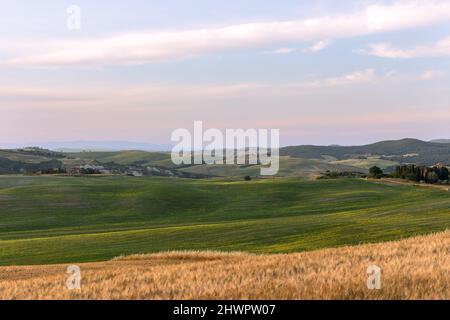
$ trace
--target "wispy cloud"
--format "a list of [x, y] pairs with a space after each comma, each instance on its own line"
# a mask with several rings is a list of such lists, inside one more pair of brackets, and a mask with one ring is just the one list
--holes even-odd
[[290, 48], [281, 48], [273, 50], [269, 50], [262, 52], [265, 54], [288, 54], [293, 52], [297, 50], [296, 49]]
[[7, 101], [11, 103], [16, 101], [23, 102], [56, 102], [79, 101], [91, 101], [97, 98], [93, 90], [83, 90], [82, 95], [80, 90], [64, 90], [47, 87], [19, 86], [0, 86], [0, 101]]
[[428, 70], [419, 75], [419, 79], [422, 80], [430, 80], [442, 77], [446, 75], [446, 72], [442, 70]]
[[258, 96], [265, 95], [290, 94], [300, 95], [330, 88], [368, 83], [377, 79], [374, 69], [365, 69], [334, 77], [327, 77], [309, 81], [279, 84], [275, 83], [240, 83], [216, 85], [206, 84], [176, 84], [172, 85], [154, 84], [115, 87], [117, 86], [107, 86], [92, 88], [84, 86], [69, 88], [57, 86], [34, 86], [22, 87], [0, 86], [0, 100], [8, 100], [12, 102], [26, 102], [26, 106], [32, 103], [42, 104], [46, 102], [75, 101], [86, 101], [88, 106], [93, 101], [110, 101], [126, 103], [132, 101], [150, 101], [155, 102], [172, 101], [195, 100], [202, 99], [234, 97], [241, 94]]
[[322, 39], [337, 39], [425, 26], [448, 21], [450, 17], [450, 1], [400, 1], [388, 5], [380, 4], [370, 5], [358, 12], [342, 15], [331, 15], [301, 20], [264, 22], [232, 25], [223, 27], [161, 32], [136, 32], [97, 38], [81, 38], [71, 41], [62, 41], [58, 39], [37, 42], [25, 52], [6, 43], [0, 43], [0, 47], [5, 47], [11, 56], [2, 63], [11, 66], [57, 67], [66, 66], [142, 64], [164, 60], [182, 58], [223, 51], [267, 46], [289, 42], [300, 42], [321, 41], [311, 48], [316, 51], [324, 48], [326, 44]]
[[331, 87], [337, 86], [353, 84], [358, 83], [366, 83], [371, 81], [375, 79], [376, 75], [374, 69], [365, 69], [367, 70], [358, 71], [338, 77], [328, 78], [320, 82], [316, 82], [315, 85], [322, 86], [333, 86]]
[[424, 45], [417, 46], [412, 48], [405, 49], [401, 48], [397, 48], [387, 43], [379, 43], [370, 45], [366, 53], [370, 55], [385, 58], [400, 58], [405, 59], [425, 57], [432, 57], [445, 56], [450, 55], [450, 36], [435, 43]]
[[328, 47], [330, 43], [330, 41], [328, 40], [323, 40], [315, 43], [310, 47], [304, 50], [306, 52], [311, 52], [311, 53], [320, 51]]

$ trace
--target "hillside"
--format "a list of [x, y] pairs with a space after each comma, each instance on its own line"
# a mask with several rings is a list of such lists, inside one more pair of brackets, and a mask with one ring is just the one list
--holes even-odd
[[133, 177], [117, 176], [93, 177], [38, 176], [32, 177], [0, 176], [0, 265], [32, 264], [99, 261], [123, 254], [148, 253], [170, 250], [218, 250], [263, 253], [298, 252], [330, 247], [391, 240], [450, 228], [450, 193], [441, 190], [397, 185], [387, 185], [352, 179], [308, 181], [303, 179], [288, 178], [242, 181], [231, 181], [220, 179], [195, 179]]
[[69, 153], [65, 153], [66, 157], [68, 158], [86, 160], [95, 160], [102, 163], [108, 163], [112, 162], [123, 165], [130, 165], [134, 164], [145, 165], [154, 165], [173, 166], [170, 153], [155, 152], [151, 152], [136, 150], [126, 150], [124, 151], [100, 152], [101, 151], [83, 152]]
[[[330, 163], [324, 160], [314, 159], [305, 159], [282, 156], [280, 159], [278, 177], [296, 177], [313, 178], [328, 170], [338, 172], [349, 171], [354, 172], [367, 173], [366, 169], [342, 163]], [[249, 176], [255, 177], [260, 175], [261, 165], [255, 165], [240, 166], [236, 165], [194, 165], [179, 169], [181, 170], [179, 171], [196, 174], [201, 174], [218, 177], [232, 177], [236, 178], [240, 177]]]
[[0, 150], [0, 158], [23, 163], [32, 163], [37, 164], [43, 162], [49, 161], [55, 158], [57, 158], [49, 155], [44, 155], [36, 153], [24, 151], [16, 150]]
[[280, 149], [280, 155], [310, 159], [321, 159], [329, 157], [336, 158], [333, 160], [341, 160], [378, 155], [383, 157], [385, 160], [389, 160], [401, 163], [411, 163], [428, 165], [432, 165], [438, 162], [450, 163], [450, 144], [427, 142], [415, 139], [404, 139], [402, 140], [384, 141], [362, 146], [314, 146], [310, 145], [286, 147]]
[[450, 144], [450, 139], [434, 139], [436, 140], [432, 140], [429, 142], [438, 143], [445, 143]]
[[27, 148], [29, 149], [6, 150], [0, 150], [0, 174], [32, 173], [41, 170], [46, 170], [61, 167], [62, 165], [61, 159], [65, 157], [62, 154], [48, 150], [36, 148]]
[[[360, 146], [314, 146], [310, 145], [285, 147], [280, 149], [280, 169], [277, 176], [282, 177], [290, 176], [310, 178], [318, 176], [326, 171], [348, 171], [366, 173], [371, 166], [378, 166], [388, 171], [400, 164], [433, 165], [439, 162], [450, 164], [450, 143], [427, 142], [415, 139], [402, 139], [404, 140], [383, 141], [372, 144]], [[58, 166], [66, 169], [88, 164], [101, 165], [113, 172], [124, 174], [137, 170], [144, 175], [177, 176], [191, 178], [217, 177], [242, 178], [248, 175], [254, 177], [260, 176], [260, 167], [256, 165], [189, 165], [177, 166], [172, 163], [170, 152], [151, 152], [136, 150], [114, 151], [94, 151], [61, 153], [43, 149], [31, 148], [18, 150], [0, 150], [0, 174], [31, 172], [38, 170], [41, 164], [44, 169], [50, 166]]]
[[[176, 166], [172, 162], [170, 153], [139, 151], [141, 150], [115, 151], [97, 151], [54, 153], [49, 152], [45, 155], [15, 150], [0, 150], [0, 173], [29, 173], [37, 171], [41, 168], [54, 167], [72, 168], [78, 166], [89, 164], [102, 165], [108, 168], [122, 168], [123, 172], [128, 167], [139, 168], [143, 170], [149, 168], [157, 168], [161, 175], [190, 177], [194, 178], [205, 177], [219, 177], [242, 178], [248, 175], [255, 177], [260, 176], [260, 165], [192, 165]], [[366, 173], [366, 168], [356, 167], [343, 163], [330, 163], [326, 161], [317, 159], [304, 159], [288, 157], [280, 157], [280, 176], [315, 177], [328, 170], [333, 171], [350, 171]], [[166, 170], [168, 174], [163, 174]]]
[[377, 166], [384, 170], [387, 169], [394, 167], [400, 164], [399, 163], [399, 162], [394, 161], [385, 159], [380, 158], [382, 157], [374, 156], [369, 156], [362, 159], [354, 159], [356, 158], [348, 159], [331, 161], [328, 163], [333, 164], [346, 165], [358, 168], [369, 169], [374, 166]]
[[[254, 255], [242, 253], [198, 252], [177, 252], [121, 257], [108, 262], [79, 264], [82, 274], [81, 291], [70, 291], [65, 289], [67, 265], [0, 267], [0, 299], [195, 299], [378, 299], [450, 299], [450, 231], [394, 242], [322, 250], [303, 253], [276, 255]], [[366, 269], [374, 264], [381, 268], [381, 290], [368, 290]]]

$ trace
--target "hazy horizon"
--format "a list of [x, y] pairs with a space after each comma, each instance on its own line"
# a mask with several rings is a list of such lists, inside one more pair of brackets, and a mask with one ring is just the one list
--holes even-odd
[[[360, 145], [385, 140], [395, 140], [407, 137], [429, 140], [450, 137], [450, 89], [450, 30], [450, 1], [377, 0], [341, 1], [320, 0], [312, 2], [296, 1], [230, 1], [224, 2], [200, 0], [182, 1], [148, 1], [138, 0], [110, 2], [104, 1], [41, 1], [35, 4], [20, 0], [2, 5], [0, 28], [0, 146], [62, 141], [136, 141], [140, 143], [169, 144], [171, 132], [178, 128], [192, 129], [194, 120], [201, 120], [208, 128], [280, 128], [281, 145]], [[80, 10], [80, 29], [68, 28], [67, 23], [72, 16], [66, 11], [74, 3]]]
[[[34, 147], [39, 147], [52, 150], [61, 150], [65, 151], [76, 150], [87, 150], [108, 151], [131, 150], [154, 151], [171, 151], [171, 149], [174, 144], [157, 144], [149, 142], [137, 141], [116, 141], [106, 140], [102, 141], [84, 140], [78, 141], [47, 141], [13, 144], [15, 143], [0, 145], [0, 149]], [[280, 147], [306, 145], [329, 146], [354, 146], [367, 145], [379, 142], [388, 141], [395, 141], [407, 139], [421, 140], [427, 142], [435, 142], [441, 140], [446, 140], [450, 141], [450, 139], [445, 138], [441, 138], [426, 140], [410, 137], [406, 137], [399, 139], [391, 139], [375, 141], [370, 141], [366, 143], [355, 145], [357, 144], [344, 144], [336, 143], [321, 145], [320, 144], [308, 143], [280, 144]]]

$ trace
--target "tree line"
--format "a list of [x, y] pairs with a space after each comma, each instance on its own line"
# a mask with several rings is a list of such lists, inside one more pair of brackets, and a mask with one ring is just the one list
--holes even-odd
[[436, 167], [418, 166], [410, 164], [412, 165], [407, 165], [397, 166], [392, 174], [394, 178], [398, 178], [410, 180], [418, 182], [434, 183], [443, 182], [448, 182], [449, 178], [449, 171], [445, 166], [440, 167]]

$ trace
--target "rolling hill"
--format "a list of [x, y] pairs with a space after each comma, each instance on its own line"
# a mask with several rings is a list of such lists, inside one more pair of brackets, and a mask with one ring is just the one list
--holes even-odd
[[450, 163], [450, 144], [444, 143], [439, 143], [427, 142], [415, 139], [404, 139], [400, 140], [384, 141], [372, 144], [360, 146], [314, 146], [310, 145], [286, 147], [280, 149], [280, 155], [309, 159], [322, 159], [325, 157], [330, 157], [340, 160], [379, 155], [385, 159], [401, 163], [411, 163], [427, 165], [432, 165], [438, 162]]
[[[434, 165], [439, 162], [450, 163], [450, 143], [427, 142], [415, 139], [402, 139], [404, 140], [383, 141], [372, 144], [360, 146], [315, 146], [309, 145], [285, 147], [280, 149], [280, 170], [278, 176], [315, 177], [328, 170], [337, 172], [348, 171], [366, 173], [369, 168], [376, 165], [386, 170], [390, 170], [398, 164]], [[247, 175], [255, 177], [259, 175], [260, 169], [259, 165], [189, 165], [177, 166], [172, 163], [170, 152], [150, 152], [138, 150], [113, 151], [71, 152], [61, 153], [48, 150], [36, 149], [6, 150], [0, 150], [0, 173], [18, 173], [35, 169], [42, 163], [44, 167], [55, 165], [56, 161], [60, 161], [63, 167], [72, 167], [92, 163], [100, 165], [138, 167], [143, 170], [147, 169], [165, 172], [169, 175], [196, 177], [219, 177], [242, 178]]]
[[174, 166], [172, 162], [170, 153], [154, 152], [150, 152], [138, 150], [126, 150], [124, 151], [119, 151], [105, 152], [97, 151], [87, 152], [65, 153], [67, 158], [85, 160], [94, 160], [103, 163], [107, 163], [112, 162], [123, 165], [130, 165], [134, 164], [147, 165], [153, 165]]
[[47, 170], [62, 166], [61, 159], [65, 157], [59, 153], [47, 150], [37, 148], [33, 149], [29, 148], [30, 149], [4, 150], [0, 150], [0, 174], [6, 174], [29, 173], [41, 170]]
[[[50, 153], [46, 156], [35, 154], [31, 152], [25, 152], [14, 150], [0, 150], [0, 173], [19, 173], [26, 169], [26, 172], [36, 170], [41, 167], [54, 166], [60, 166], [68, 168], [88, 164], [102, 164], [111, 166], [115, 164], [122, 166], [156, 167], [163, 170], [167, 169], [176, 174], [177, 172], [194, 177], [219, 177], [242, 178], [248, 175], [255, 177], [260, 176], [260, 165], [190, 165], [176, 166], [172, 162], [170, 153], [140, 151], [136, 150], [107, 152], [103, 151], [96, 151], [60, 153], [55, 153], [55, 157]], [[337, 172], [348, 171], [367, 173], [366, 167], [359, 167], [344, 163], [331, 163], [327, 161], [318, 159], [306, 159], [287, 157], [280, 157], [280, 171], [278, 176], [293, 176], [312, 177], [317, 176], [328, 170]]]
[[431, 140], [430, 142], [435, 143], [443, 143], [450, 144], [450, 139], [433, 139], [435, 140]]
[[322, 248], [398, 239], [419, 234], [445, 230], [450, 227], [450, 195], [447, 191], [409, 186], [378, 184], [362, 180], [348, 179], [310, 181], [294, 178], [286, 178], [244, 181], [229, 181], [221, 179], [191, 179], [112, 176], [95, 177], [35, 176], [0, 176], [0, 265], [41, 264], [106, 260], [122, 254], [150, 253], [171, 250], [207, 250], [244, 251], [258, 253], [273, 253], [307, 251]]
[[358, 168], [369, 169], [374, 166], [378, 166], [380, 168], [384, 170], [389, 169], [398, 165], [400, 163], [392, 160], [383, 159], [381, 156], [368, 156], [361, 159], [356, 158], [330, 161], [329, 164], [336, 164], [349, 166]]
[[[343, 163], [331, 163], [324, 160], [295, 158], [286, 156], [280, 157], [279, 171], [276, 177], [295, 177], [314, 178], [327, 171], [341, 172], [348, 171], [353, 172], [368, 173], [365, 168], [358, 167]], [[235, 178], [247, 176], [256, 177], [260, 175], [261, 165], [255, 165], [239, 166], [237, 165], [194, 165], [179, 169], [180, 171], [195, 174], [200, 174], [218, 177], [228, 177]]]

